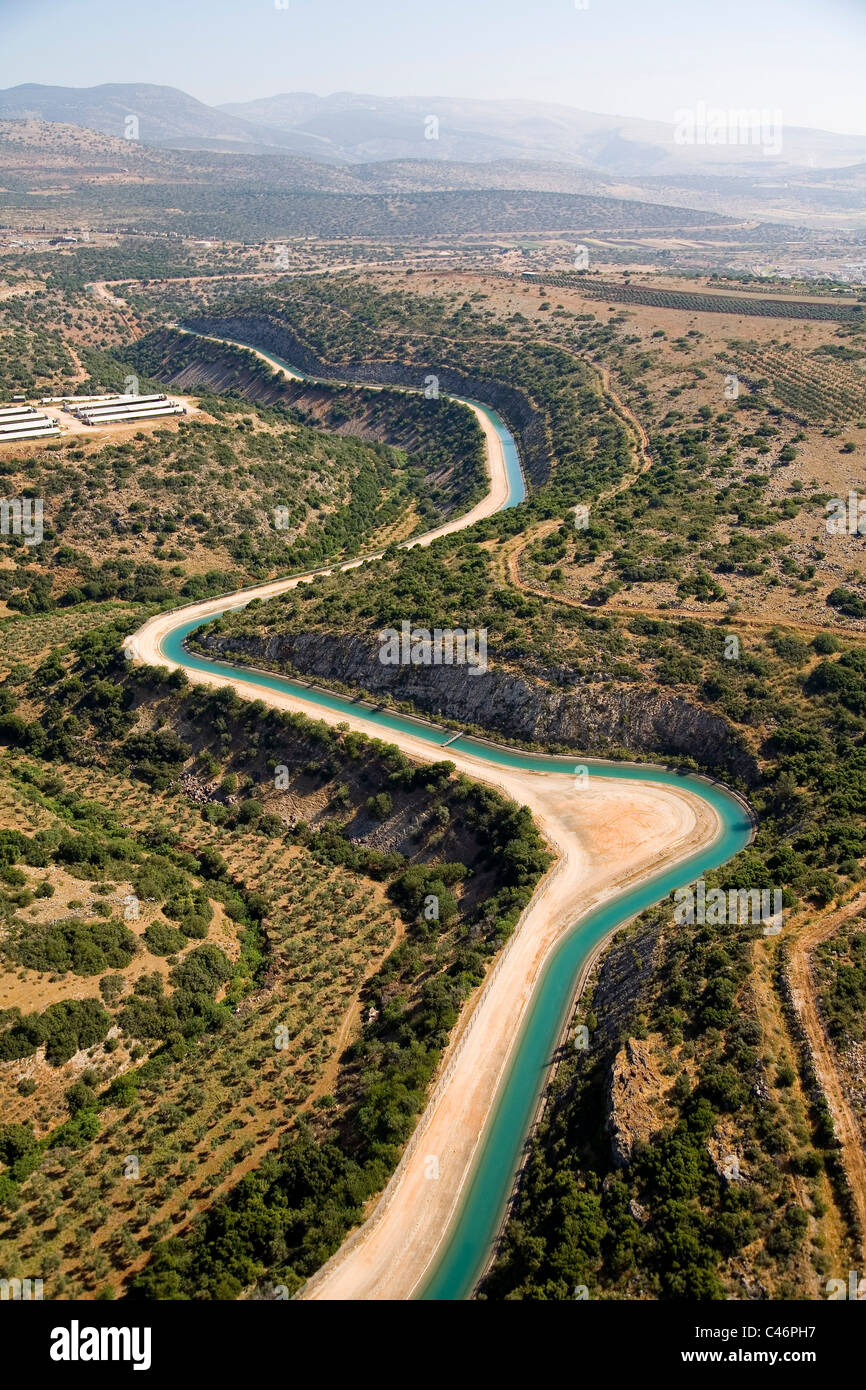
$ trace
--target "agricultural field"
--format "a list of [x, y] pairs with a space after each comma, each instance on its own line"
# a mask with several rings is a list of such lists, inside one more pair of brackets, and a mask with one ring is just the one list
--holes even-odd
[[[165, 1238], [183, 1234], [195, 1216], [278, 1151], [289, 1158], [340, 1133], [369, 1193], [376, 1191], [406, 1136], [462, 993], [478, 978], [522, 900], [494, 856], [516, 832], [500, 798], [451, 782], [448, 763], [415, 772], [398, 753], [299, 719], [274, 720], [229, 696], [188, 695], [145, 671], [130, 681], [112, 652], [122, 619], [35, 663], [19, 662], [6, 680], [22, 697], [4, 717], [0, 845], [2, 849], [0, 1063], [6, 1260], [11, 1272], [29, 1265], [36, 1243], [55, 1297], [92, 1296], [131, 1279]], [[270, 1259], [291, 1282], [313, 1268], [344, 1227], [324, 1209], [315, 1238], [291, 1234]], [[418, 924], [417, 905], [432, 887], [442, 907], [435, 931]], [[405, 1034], [405, 1059], [384, 1041], [396, 1027]], [[27, 642], [30, 651], [49, 634], [36, 617]], [[407, 1089], [400, 1075], [411, 1065], [423, 1089]], [[271, 769], [283, 758], [290, 773], [278, 787]], [[96, 686], [81, 682], [87, 667], [101, 670]], [[98, 710], [81, 687], [103, 691]]]
[[866, 371], [862, 365], [866, 358], [866, 350], [833, 343], [825, 344], [808, 354], [782, 343], [769, 343], [759, 348], [756, 344], [737, 342], [731, 344], [725, 364], [752, 382], [758, 392], [767, 391], [796, 419], [805, 424], [836, 425], [866, 419]]
[[829, 303], [816, 298], [813, 302], [790, 300], [780, 296], [765, 298], [714, 293], [699, 294], [692, 291], [622, 282], [600, 281], [587, 277], [583, 282], [570, 275], [543, 276], [543, 283], [561, 288], [580, 283], [583, 293], [589, 298], [607, 300], [628, 304], [638, 304], [660, 309], [764, 317], [776, 319], [800, 319], [863, 323], [866, 310], [862, 305], [853, 302]]

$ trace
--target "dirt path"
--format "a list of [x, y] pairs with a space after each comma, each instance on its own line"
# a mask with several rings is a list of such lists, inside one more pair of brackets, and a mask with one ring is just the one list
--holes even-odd
[[636, 415], [624, 402], [612, 385], [610, 370], [607, 366], [601, 366], [600, 371], [603, 390], [613, 403], [616, 411], [631, 428], [635, 437], [640, 465], [636, 473], [625, 477], [613, 488], [599, 497], [599, 502], [627, 490], [635, 481], [652, 467], [652, 459], [647, 431]]
[[812, 957], [816, 947], [835, 933], [841, 926], [866, 908], [866, 893], [861, 893], [853, 901], [810, 923], [790, 941], [790, 979], [794, 1006], [809, 1038], [818, 1079], [833, 1116], [837, 1135], [842, 1146], [841, 1157], [852, 1192], [860, 1229], [860, 1260], [866, 1260], [866, 1154], [861, 1126], [846, 1097], [843, 1083], [837, 1069], [834, 1048], [827, 1035], [820, 1015]]
[[[797, 1067], [797, 1048], [784, 1012], [776, 978], [778, 940], [761, 937], [751, 944], [752, 968], [750, 977], [751, 997], [761, 1029], [765, 1057], [778, 1063], [791, 1060], [796, 1076], [784, 1100], [787, 1127], [793, 1145], [798, 1142], [790, 1127], [794, 1121], [789, 1108], [790, 1099], [796, 1100], [803, 1116], [809, 1114], [810, 1102]], [[850, 1221], [839, 1200], [838, 1192], [825, 1172], [816, 1180], [824, 1205], [824, 1213], [819, 1217], [815, 1215], [816, 1230], [823, 1242], [822, 1249], [832, 1270], [847, 1268], [851, 1250], [851, 1230]], [[806, 1211], [815, 1211], [811, 1189], [814, 1180], [793, 1171], [789, 1175], [799, 1205]], [[801, 1272], [805, 1285], [812, 1285], [817, 1277], [808, 1260]], [[819, 1282], [813, 1288], [812, 1296], [821, 1297]]]
[[645, 467], [651, 466], [651, 459], [648, 435], [643, 425], [635, 414], [623, 401], [612, 385], [611, 380], [610, 369], [606, 366], [600, 367], [604, 392], [609, 395], [622, 414], [631, 422], [638, 436]]
[[88, 376], [88, 371], [84, 366], [79, 355], [73, 346], [68, 341], [65, 345], [66, 349], [73, 361], [75, 369], [73, 380], [74, 384], [79, 384], [86, 380]]
[[557, 518], [545, 521], [505, 543], [494, 554], [498, 570], [516, 588], [526, 595], [565, 606], [597, 613], [648, 617], [669, 621], [674, 618], [698, 618], [706, 624], [730, 629], [745, 628], [763, 631], [778, 629], [811, 635], [830, 632], [847, 639], [866, 640], [866, 632], [835, 623], [815, 624], [778, 617], [773, 620], [739, 614], [732, 615], [702, 612], [696, 609], [635, 605], [599, 604], [562, 595], [523, 580], [520, 568], [520, 558], [530, 544], [544, 538], [562, 525], [562, 519]]
[[143, 336], [143, 331], [136, 320], [132, 311], [126, 301], [109, 290], [106, 282], [93, 282], [88, 286], [95, 296], [103, 302], [118, 310], [122, 319], [135, 341]]

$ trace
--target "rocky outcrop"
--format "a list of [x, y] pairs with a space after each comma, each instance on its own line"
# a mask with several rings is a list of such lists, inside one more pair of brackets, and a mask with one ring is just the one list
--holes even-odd
[[653, 1064], [648, 1044], [630, 1037], [617, 1055], [610, 1072], [606, 1128], [611, 1140], [611, 1156], [614, 1168], [622, 1168], [631, 1162], [636, 1143], [647, 1143], [664, 1123], [659, 1104], [664, 1088], [664, 1079]]
[[542, 485], [551, 476], [552, 454], [546, 419], [522, 389], [495, 379], [473, 374], [445, 363], [411, 363], [377, 360], [331, 363], [320, 358], [285, 324], [267, 314], [246, 314], [234, 317], [189, 316], [183, 324], [197, 332], [250, 343], [291, 363], [299, 370], [310, 375], [359, 384], [389, 385], [423, 390], [426, 376], [436, 375], [441, 391], [482, 401], [500, 413], [516, 438], [525, 475], [535, 485]]
[[690, 756], [705, 768], [735, 775], [752, 785], [759, 779], [756, 761], [742, 745], [735, 730], [724, 719], [684, 699], [637, 686], [606, 682], [576, 684], [570, 689], [562, 689], [563, 673], [558, 672], [559, 688], [553, 689], [530, 676], [491, 666], [482, 674], [472, 674], [466, 665], [414, 666], [384, 665], [378, 660], [380, 646], [354, 636], [311, 632], [262, 636], [204, 634], [204, 646], [215, 654], [233, 651], [252, 664], [262, 660], [288, 667], [309, 676], [414, 704], [420, 710], [525, 741], [600, 755], [628, 750], [669, 757]]
[[[660, 1118], [666, 1084], [652, 1063], [649, 1044], [633, 1036], [637, 1020], [651, 996], [661, 948], [662, 916], [653, 913], [618, 932], [594, 966], [578, 1009], [579, 1016], [591, 1020], [590, 1045], [582, 1055], [588, 1070], [596, 1073], [604, 1096], [604, 1132], [609, 1141], [613, 1168], [622, 1168], [631, 1161], [636, 1142], [646, 1142], [664, 1122]], [[643, 1218], [633, 1211], [636, 1221]]]

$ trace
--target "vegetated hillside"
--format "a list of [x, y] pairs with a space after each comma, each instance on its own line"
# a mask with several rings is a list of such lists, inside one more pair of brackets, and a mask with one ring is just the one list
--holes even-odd
[[[766, 169], [767, 151], [756, 145], [737, 145], [733, 153], [725, 146], [689, 146], [676, 143], [669, 123], [592, 112], [548, 103], [426, 97], [395, 98], [340, 92], [322, 98], [309, 93], [290, 93], [214, 108], [173, 87], [128, 82], [79, 88], [28, 83], [0, 91], [0, 117], [76, 124], [113, 136], [123, 136], [128, 115], [138, 115], [141, 141], [160, 145], [225, 149], [259, 145], [267, 154], [282, 147], [325, 163], [340, 164], [394, 158], [483, 161], [498, 159], [553, 160], [580, 167], [588, 166], [622, 177], [722, 170], [747, 174], [754, 165]], [[863, 159], [866, 149], [860, 137], [787, 127], [783, 168], [807, 164], [846, 165]], [[430, 112], [438, 122], [433, 138], [430, 134]]]
[[[416, 384], [433, 374], [441, 390], [482, 398], [501, 412], [518, 440], [525, 477], [536, 485], [548, 480], [555, 457], [557, 470], [553, 494], [565, 504], [580, 490], [604, 480], [617, 481], [629, 465], [628, 431], [602, 401], [589, 368], [575, 356], [518, 334], [512, 338], [491, 312], [466, 300], [454, 311], [445, 300], [376, 293], [347, 277], [336, 277], [327, 291], [309, 279], [289, 281], [266, 293], [220, 299], [204, 314], [187, 313], [184, 321], [197, 331], [241, 339], [285, 356], [305, 371], [357, 380]], [[559, 442], [554, 456], [551, 439]]]
[[[285, 405], [253, 407], [241, 399], [205, 401], [212, 413], [115, 444], [84, 435], [34, 452], [25, 443], [5, 448], [0, 468], [9, 496], [30, 488], [43, 501], [45, 540], [23, 553], [19, 535], [1, 538], [0, 590], [9, 608], [30, 614], [113, 597], [168, 604], [352, 556], [377, 542], [407, 535], [472, 502], [484, 473], [483, 444], [472, 413], [447, 401], [415, 402], [407, 412], [382, 392], [356, 404], [350, 392], [324, 401], [321, 423], [311, 409], [307, 416], [317, 424], [344, 423], [353, 407], [367, 423], [368, 441], [311, 427]], [[412, 452], [376, 440], [376, 435], [388, 437], [392, 420], [398, 437]]]
[[[834, 170], [792, 170], [782, 190], [777, 176], [758, 169], [736, 178], [724, 173], [695, 175], [673, 169], [667, 176], [606, 174], [596, 167], [538, 160], [499, 158], [479, 163], [451, 157], [436, 159], [430, 155], [447, 150], [449, 143], [424, 141], [405, 158], [390, 157], [365, 163], [321, 163], [322, 140], [294, 133], [294, 153], [273, 144], [266, 148], [240, 140], [191, 139], [178, 149], [123, 138], [112, 115], [110, 135], [78, 125], [32, 118], [0, 119], [0, 161], [5, 189], [17, 195], [16, 208], [43, 212], [45, 225], [67, 227], [74, 191], [97, 181], [108, 209], [113, 187], [146, 183], [205, 186], [216, 181], [230, 189], [235, 185], [261, 186], [272, 190], [306, 190], [349, 194], [426, 192], [462, 189], [531, 190], [563, 194], [602, 195], [716, 214], [717, 225], [727, 227], [730, 216], [775, 220], [738, 229], [737, 240], [766, 242], [805, 234], [803, 226], [790, 223], [796, 211], [801, 225], [815, 223], [826, 238], [829, 217], [839, 216], [841, 235], [849, 237], [850, 217], [862, 206], [862, 164]], [[51, 198], [38, 196], [41, 189], [54, 191]]]
[[62, 186], [68, 190], [95, 178], [110, 185], [115, 182], [136, 182], [164, 176], [169, 169], [180, 173], [181, 163], [176, 156], [137, 141], [123, 138], [123, 122], [110, 133], [100, 133], [76, 123], [52, 122], [31, 117], [14, 119], [0, 116], [0, 165], [3, 171], [5, 189], [56, 187], [58, 178], [62, 179]]
[[[779, 1028], [762, 981], [776, 953], [756, 927], [676, 927], [668, 910], [649, 912], [618, 936], [597, 971], [576, 1017], [577, 1029], [563, 1053], [495, 1261], [480, 1289], [481, 1298], [543, 1300], [650, 1298], [691, 1302], [724, 1299], [823, 1299], [828, 1277], [838, 1277], [852, 1253], [852, 1213], [836, 1150], [831, 1117], [811, 1077], [799, 1074], [797, 1049]], [[834, 1208], [843, 1214], [843, 1235], [824, 1219]]]
[[[692, 761], [697, 753], [703, 766], [750, 786], [758, 780], [757, 764], [744, 739], [722, 715], [702, 709], [692, 700], [637, 683], [614, 684], [582, 679], [568, 664], [546, 664], [540, 655], [518, 662], [510, 650], [508, 665], [481, 672], [456, 665], [421, 670], [411, 665], [382, 665], [378, 635], [364, 624], [359, 632], [339, 621], [323, 631], [301, 630], [308, 610], [303, 603], [289, 613], [267, 610], [238, 630], [232, 622], [203, 631], [193, 642], [204, 654], [276, 670], [297, 672], [343, 690], [365, 690], [373, 700], [398, 705], [536, 747], [614, 756], [630, 752]], [[400, 631], [403, 620], [425, 627], [423, 619], [404, 617], [410, 607], [404, 602], [385, 625]], [[501, 609], [493, 619], [497, 626], [485, 630], [499, 656]], [[320, 610], [313, 609], [314, 623], [321, 622]], [[551, 634], [547, 623], [540, 624], [546, 636]], [[417, 592], [414, 607], [422, 606]], [[428, 630], [443, 624], [437, 620]]]
[[[367, 192], [370, 182], [349, 169], [329, 166], [276, 148], [264, 163], [259, 149], [244, 142], [231, 142], [230, 149], [165, 148], [148, 141], [143, 132], [140, 139], [124, 138], [124, 119], [104, 134], [78, 124], [47, 121], [34, 118], [10, 119], [0, 117], [0, 164], [4, 172], [4, 185], [11, 189], [56, 187], [59, 179], [67, 196], [97, 179], [108, 201], [112, 187], [148, 183], [204, 185], [208, 182], [261, 184], [272, 189], [307, 189], [313, 191]], [[412, 187], [425, 187], [420, 175]]]
[[[750, 219], [756, 225], [738, 230], [737, 239], [767, 241], [796, 236], [812, 226], [824, 241], [831, 226], [847, 239], [861, 206], [862, 145], [840, 161], [829, 147], [826, 157], [839, 168], [797, 167], [794, 130], [786, 131], [786, 149], [794, 161], [785, 166], [785, 183], [757, 147], [739, 146], [737, 154], [755, 163], [728, 162], [726, 147], [677, 146], [662, 126], [649, 165], [643, 147], [627, 137], [581, 134], [564, 149], [539, 141], [536, 121], [528, 149], [514, 150], [515, 117], [501, 137], [478, 137], [440, 117], [439, 139], [426, 139], [429, 111], [393, 120], [382, 109], [327, 117], [318, 134], [299, 128], [279, 130], [210, 110], [180, 93], [143, 87], [116, 91], [105, 110], [91, 118], [86, 112], [87, 93], [68, 89], [69, 101], [50, 108], [55, 118], [47, 120], [37, 94], [29, 104], [10, 98], [0, 119], [0, 161], [5, 175], [0, 204], [13, 219], [36, 227], [64, 225], [87, 209], [93, 226], [111, 225], [136, 215], [134, 197], [113, 201], [113, 190], [160, 184], [165, 208], [184, 208], [188, 188], [220, 184], [226, 192], [256, 188], [267, 194], [302, 190], [360, 195], [465, 190], [526, 190], [564, 195], [611, 196], [625, 201], [667, 207], [672, 227], [680, 208], [688, 226], [710, 221], [727, 228], [731, 217]], [[359, 139], [359, 122], [385, 124], [370, 140]], [[187, 135], [172, 134], [183, 123], [182, 104], [191, 102], [192, 116]], [[330, 137], [339, 126], [354, 136], [347, 147]], [[132, 115], [138, 119], [138, 138], [124, 138]], [[821, 138], [812, 131], [807, 152], [812, 161]], [[588, 160], [574, 155], [586, 135]], [[98, 188], [103, 202], [93, 208], [90, 186]], [[149, 224], [156, 235], [165, 235], [165, 226]], [[137, 216], [148, 216], [148, 204], [140, 204]], [[550, 127], [562, 135], [561, 117]], [[203, 234], [198, 223], [189, 234]], [[209, 235], [220, 234], [215, 222]]]
[[[292, 417], [316, 429], [396, 447], [405, 452], [409, 492], [406, 505], [414, 510], [405, 533], [427, 529], [457, 510], [467, 510], [487, 489], [483, 436], [470, 411], [443, 396], [422, 394], [423, 378], [410, 383], [411, 392], [334, 386], [326, 383], [288, 380], [253, 353], [242, 348], [183, 333], [166, 331], [147, 336], [124, 354], [124, 360], [182, 391], [204, 388], [207, 392], [234, 393], [248, 399], [291, 408]], [[320, 558], [310, 549], [309, 559]]]
[[[264, 161], [260, 149], [233, 141], [223, 150], [188, 147], [170, 149], [144, 140], [126, 140], [112, 121], [112, 134], [102, 134], [81, 125], [32, 118], [0, 119], [0, 156], [6, 187], [14, 189], [63, 186], [68, 191], [98, 177], [104, 192], [116, 185], [147, 182], [203, 184], [215, 178], [227, 184], [259, 182], [274, 189], [303, 189], [354, 194], [471, 189], [525, 189], [566, 194], [609, 195], [615, 185], [617, 198], [700, 208], [702, 199], [692, 194], [692, 184], [703, 190], [701, 180], [645, 180], [629, 183], [591, 167], [503, 158], [483, 163], [433, 158], [436, 147], [426, 140], [415, 156], [367, 163], [321, 163], [321, 141], [299, 142], [296, 154], [271, 146]], [[725, 214], [724, 196], [734, 188], [742, 199], [755, 191], [756, 175], [743, 179], [704, 179], [709, 194], [718, 193], [718, 206], [707, 209]]]
[[[463, 998], [481, 980], [548, 860], [527, 813], [458, 777], [446, 761], [416, 769], [392, 746], [238, 700], [231, 692], [186, 691], [184, 678], [125, 666], [117, 644], [135, 615], [88, 628], [81, 608], [62, 620], [16, 618], [5, 647], [13, 665], [2, 688], [0, 780], [0, 998], [0, 1085], [7, 1122], [0, 1129], [0, 1194], [9, 1269], [26, 1262], [38, 1227], [42, 1274], [53, 1297], [89, 1296], [138, 1276], [138, 1295], [175, 1298], [182, 1284], [200, 1298], [230, 1297], [261, 1278], [296, 1286], [336, 1248], [364, 1201], [383, 1185], [410, 1131]], [[189, 1231], [196, 1211], [210, 1214]], [[262, 1197], [270, 1215], [259, 1223]]]
[[147, 146], [146, 122], [142, 121], [141, 140], [123, 140], [123, 119], [115, 126], [113, 115], [107, 134], [96, 148], [87, 133], [67, 124], [57, 126], [58, 140], [52, 147], [51, 126], [34, 120], [0, 122], [0, 162], [5, 172], [0, 207], [9, 219], [40, 227], [77, 222], [91, 229], [130, 230], [161, 236], [219, 237], [245, 241], [273, 238], [435, 238], [547, 231], [628, 230], [727, 225], [723, 215], [606, 196], [601, 192], [571, 193], [529, 188], [517, 191], [486, 187], [429, 188], [422, 165], [404, 190], [377, 189], [375, 175], [328, 168], [307, 158], [283, 157], [265, 158], [201, 150], [161, 151]]

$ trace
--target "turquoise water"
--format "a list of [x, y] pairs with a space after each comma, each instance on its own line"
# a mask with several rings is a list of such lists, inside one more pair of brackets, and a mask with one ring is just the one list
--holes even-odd
[[[721, 836], [711, 846], [587, 915], [562, 941], [549, 960], [529, 1006], [495, 1111], [476, 1157], [452, 1230], [418, 1297], [429, 1300], [467, 1299], [482, 1271], [501, 1222], [536, 1104], [573, 997], [575, 982], [588, 955], [613, 928], [738, 853], [749, 841], [753, 826], [744, 805], [721, 787], [694, 776], [660, 769], [583, 760], [591, 778], [620, 779], [688, 786], [716, 808], [722, 824]], [[266, 688], [290, 693], [331, 711], [363, 717], [374, 733], [407, 731], [440, 749], [454, 732], [400, 714], [381, 710], [269, 673], [248, 671], [223, 662], [209, 660], [183, 649], [184, 639], [202, 620], [180, 622], [162, 642], [163, 654], [190, 669], [221, 672]], [[502, 767], [570, 773], [578, 766], [576, 759], [517, 752], [462, 735], [450, 745]]]
[[[485, 1266], [503, 1217], [539, 1096], [571, 1005], [576, 981], [589, 954], [615, 927], [733, 856], [748, 844], [752, 831], [751, 820], [740, 802], [716, 788], [690, 778], [688, 783], [721, 811], [723, 833], [711, 846], [587, 915], [560, 943], [548, 961], [529, 1006], [494, 1111], [481, 1144], [449, 1234], [417, 1296], [428, 1301], [468, 1299]], [[653, 772], [648, 780], [669, 782], [669, 776]]]
[[[508, 495], [502, 509], [507, 509], [516, 506], [526, 498], [525, 485], [516, 442], [502, 419], [497, 412], [483, 403], [472, 399], [449, 395], [448, 398], [463, 404], [475, 406], [480, 409], [495, 428], [502, 443], [508, 479]], [[221, 340], [258, 353], [270, 363], [286, 371], [296, 378], [313, 382], [320, 379], [308, 376], [286, 361], [251, 344], [235, 340]], [[214, 336], [196, 334], [191, 330], [183, 330], [195, 336]], [[350, 385], [361, 385], [361, 383], [346, 383]]]
[[[503, 1217], [539, 1096], [572, 1001], [577, 978], [590, 953], [613, 928], [735, 855], [748, 844], [753, 828], [746, 806], [722, 787], [694, 775], [635, 765], [522, 753], [463, 734], [450, 745], [496, 765], [528, 770], [573, 773], [578, 764], [588, 768], [590, 778], [621, 779], [689, 787], [717, 809], [723, 829], [712, 845], [587, 915], [564, 937], [547, 962], [519, 1032], [514, 1053], [448, 1235], [417, 1296], [425, 1300], [461, 1300], [469, 1297], [485, 1265]], [[203, 624], [201, 619], [185, 620], [181, 610], [175, 627], [161, 640], [163, 655], [191, 670], [229, 674], [234, 679], [300, 697], [323, 708], [364, 719], [374, 735], [404, 730], [439, 749], [454, 737], [452, 731], [401, 714], [383, 710], [270, 673], [256, 672], [199, 656], [184, 649], [187, 634]], [[503, 438], [513, 491], [506, 505], [515, 506], [525, 495], [516, 446], [501, 418], [479, 402]], [[272, 357], [274, 364], [295, 371], [290, 365]]]

